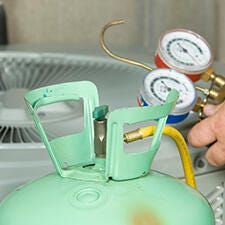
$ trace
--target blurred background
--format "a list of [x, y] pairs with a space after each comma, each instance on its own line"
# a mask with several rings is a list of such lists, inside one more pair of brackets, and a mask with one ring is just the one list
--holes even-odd
[[[209, 43], [214, 53], [216, 73], [225, 74], [225, 0], [219, 0], [79, 0], [0, 0], [0, 170], [0, 201], [12, 190], [30, 180], [54, 171], [53, 166], [27, 111], [23, 96], [30, 90], [40, 87], [58, 83], [83, 80], [90, 80], [97, 85], [100, 97], [100, 104], [110, 104], [110, 111], [120, 107], [137, 106], [137, 98], [140, 93], [140, 87], [147, 72], [142, 68], [113, 60], [101, 49], [99, 36], [103, 26], [109, 22], [120, 19], [124, 19], [126, 24], [115, 26], [106, 32], [106, 39], [108, 47], [117, 54], [149, 64], [153, 64], [154, 54], [157, 48], [159, 38], [162, 33], [170, 29], [182, 28], [191, 30], [203, 36]], [[199, 190], [207, 197], [215, 212], [216, 225], [225, 225], [225, 167], [217, 168], [210, 166], [203, 157], [208, 147], [196, 148], [189, 146], [190, 153]], [[160, 149], [154, 162], [153, 168], [160, 171], [180, 178], [184, 178], [182, 166], [177, 149], [173, 141], [167, 137], [163, 137]], [[71, 110], [72, 116], [65, 117], [67, 112], [58, 107], [53, 107], [55, 109], [40, 113], [45, 121], [49, 136], [54, 137], [58, 131], [60, 135], [64, 131], [80, 127], [74, 125], [79, 116]], [[189, 130], [198, 120], [198, 113], [190, 113], [188, 119], [174, 126], [186, 137]], [[132, 145], [131, 149], [145, 150], [148, 146], [148, 140], [142, 144]], [[199, 81], [199, 86], [211, 89], [212, 82]], [[74, 54], [51, 54], [59, 51]], [[223, 82], [221, 93], [225, 95], [225, 86]], [[41, 51], [49, 52], [45, 54], [35, 53]], [[198, 93], [202, 100], [205, 95]], [[46, 118], [46, 112], [51, 115]], [[102, 54], [105, 58], [97, 56]], [[72, 122], [70, 118], [75, 118]]]
[[225, 1], [221, 0], [141, 0], [81, 0], [16, 0], [2, 0], [4, 5], [7, 18], [8, 42], [14, 44], [71, 45], [69, 46], [89, 48], [99, 47], [99, 34], [103, 26], [110, 21], [122, 18], [126, 20], [126, 24], [113, 28], [108, 38], [112, 47], [120, 49], [126, 49], [133, 50], [142, 49], [152, 57], [157, 45], [158, 39], [162, 32], [169, 29], [180, 28], [185, 28], [196, 32], [203, 36], [209, 43], [214, 51], [215, 60], [225, 62], [225, 31], [224, 27], [225, 23]]

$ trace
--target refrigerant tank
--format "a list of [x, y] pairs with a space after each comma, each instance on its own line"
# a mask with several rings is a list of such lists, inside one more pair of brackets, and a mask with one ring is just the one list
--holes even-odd
[[[97, 90], [94, 84], [85, 81], [49, 86], [30, 91], [25, 97], [28, 107], [43, 141], [56, 169], [56, 173], [34, 180], [11, 193], [0, 205], [0, 225], [80, 225], [179, 225], [214, 225], [213, 211], [205, 198], [196, 190], [178, 179], [169, 176], [149, 169], [160, 144], [160, 140], [167, 117], [173, 108], [178, 96], [176, 91], [171, 91], [164, 105], [157, 106], [128, 108], [115, 110], [109, 114], [107, 122], [107, 131], [106, 154], [105, 158], [95, 157], [94, 148], [94, 142], [93, 111], [99, 106]], [[82, 99], [84, 103], [84, 129], [79, 133], [61, 137], [49, 141], [36, 112], [39, 107], [61, 101]], [[140, 152], [129, 154], [124, 152], [123, 131], [124, 124], [131, 124], [158, 119], [158, 124], [149, 148], [144, 152]], [[104, 118], [100, 115], [97, 119]]]
[[134, 179], [126, 181], [91, 182], [74, 180], [66, 178], [61, 178], [58, 174], [53, 174], [34, 181], [15, 191], [3, 202], [0, 208], [0, 225], [61, 225], [63, 224], [72, 225], [76, 224], [83, 225], [88, 225], [92, 224], [103, 225], [179, 225], [204, 225], [213, 224], [213, 213], [207, 202], [197, 191], [174, 178], [152, 171], [149, 175], [138, 179]]

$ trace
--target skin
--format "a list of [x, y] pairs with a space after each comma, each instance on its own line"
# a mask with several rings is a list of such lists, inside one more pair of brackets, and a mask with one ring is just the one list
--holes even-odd
[[218, 167], [224, 165], [225, 165], [225, 101], [221, 104], [216, 106], [214, 105], [206, 105], [204, 108], [204, 112], [207, 117], [207, 118], [203, 120], [194, 126], [190, 131], [188, 135], [188, 139], [189, 143], [193, 145], [195, 147], [201, 147], [206, 145], [210, 145], [205, 155], [206, 160], [213, 166]]

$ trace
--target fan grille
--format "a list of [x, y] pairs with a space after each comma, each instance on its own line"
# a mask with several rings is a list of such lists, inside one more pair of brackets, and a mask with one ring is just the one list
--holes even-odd
[[[107, 60], [102, 58], [79, 55], [60, 54], [38, 53], [24, 53], [22, 52], [18, 53], [8, 52], [0, 54], [0, 143], [22, 143], [20, 144], [29, 143], [37, 143], [41, 142], [38, 134], [30, 117], [27, 112], [23, 97], [27, 91], [40, 87], [63, 82], [67, 82], [81, 80], [83, 76], [87, 77], [97, 73], [100, 76], [110, 71], [116, 74], [126, 71], [127, 72], [134, 72], [130, 66], [110, 60]], [[52, 137], [55, 135], [47, 134]]]
[[9, 89], [18, 88], [34, 89], [39, 87], [62, 82], [72, 81], [83, 76], [83, 74], [102, 73], [108, 70], [117, 70], [121, 71], [126, 70], [130, 67], [118, 63], [114, 63], [109, 60], [103, 60], [102, 58], [86, 57], [77, 55], [39, 54], [34, 54], [18, 53], [16, 54], [0, 55], [0, 90], [5, 91]]
[[16, 127], [4, 126], [0, 126], [0, 138], [1, 136], [0, 142], [3, 143], [38, 143], [41, 141], [39, 136], [35, 128], [31, 127]]
[[206, 196], [210, 204], [211, 205], [215, 215], [215, 219], [216, 225], [222, 225], [223, 223], [224, 204], [224, 183], [222, 182], [221, 184], [216, 186], [214, 190]]

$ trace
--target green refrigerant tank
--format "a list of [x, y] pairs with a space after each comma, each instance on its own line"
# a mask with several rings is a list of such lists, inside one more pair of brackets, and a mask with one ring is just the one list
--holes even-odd
[[[0, 203], [0, 225], [107, 225], [214, 225], [214, 214], [208, 202], [198, 191], [176, 178], [149, 169], [160, 144], [161, 135], [165, 125], [167, 117], [173, 108], [178, 96], [177, 91], [171, 90], [164, 105], [116, 109], [109, 114], [107, 120], [106, 157], [98, 157], [95, 153], [94, 146], [99, 146], [94, 144], [95, 137], [94, 120], [105, 121], [104, 115], [108, 109], [104, 108], [99, 110], [99, 99], [96, 86], [87, 80], [79, 82], [71, 82], [44, 87], [31, 91], [24, 96], [27, 106], [54, 165], [56, 172], [29, 182], [23, 186], [18, 188]], [[81, 132], [57, 138], [49, 141], [42, 124], [38, 118], [37, 111], [39, 107], [58, 102], [75, 101], [83, 99], [84, 119], [84, 127]], [[128, 153], [124, 151], [123, 135], [124, 131], [124, 124], [133, 124], [151, 120], [159, 120], [150, 145], [144, 152]]]

